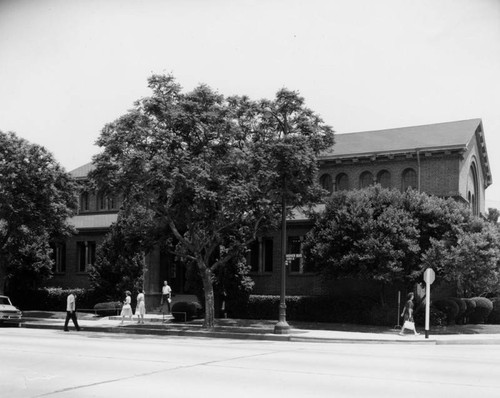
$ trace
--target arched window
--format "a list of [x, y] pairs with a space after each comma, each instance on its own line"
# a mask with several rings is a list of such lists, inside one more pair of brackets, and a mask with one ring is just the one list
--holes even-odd
[[81, 194], [80, 201], [80, 211], [88, 211], [89, 209], [89, 196], [88, 192], [84, 192]]
[[336, 191], [348, 190], [349, 188], [349, 182], [347, 174], [343, 173], [341, 173], [336, 176], [336, 182], [335, 187], [336, 185]]
[[408, 168], [403, 171], [402, 176], [402, 191], [404, 192], [409, 189], [418, 189], [417, 173], [416, 173], [414, 169], [410, 168]]
[[331, 174], [323, 174], [320, 178], [320, 184], [323, 189], [328, 191], [331, 194], [333, 192], [333, 188], [332, 179], [330, 175]]
[[391, 177], [390, 173], [386, 170], [381, 170], [377, 175], [377, 182], [384, 188], [390, 188], [391, 186]]
[[359, 180], [359, 184], [360, 188], [364, 188], [368, 187], [372, 185], [374, 180], [373, 177], [372, 173], [368, 171], [364, 171], [360, 176]]
[[473, 162], [470, 167], [468, 176], [467, 185], [467, 195], [470, 207], [474, 215], [479, 215], [479, 203], [478, 199], [479, 193], [479, 187], [478, 182], [477, 171], [475, 163]]

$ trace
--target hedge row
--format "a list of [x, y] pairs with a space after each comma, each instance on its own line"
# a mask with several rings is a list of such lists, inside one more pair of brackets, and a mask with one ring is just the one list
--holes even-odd
[[15, 305], [24, 311], [31, 310], [54, 311], [66, 311], [67, 296], [71, 293], [76, 294], [76, 299], [77, 309], [93, 309], [95, 304], [106, 300], [96, 294], [93, 290], [77, 288], [75, 289], [65, 289], [58, 287], [56, 288], [42, 288], [35, 290], [20, 292], [15, 292], [11, 293], [10, 297], [14, 305]]
[[473, 324], [490, 323], [496, 323], [498, 322], [493, 322], [494, 318], [489, 317], [494, 307], [493, 301], [484, 297], [475, 297], [473, 298], [449, 298], [437, 300], [432, 303], [432, 307], [437, 309], [445, 314], [446, 318], [446, 324], [450, 325], [455, 324], [464, 324], [469, 323]]
[[[389, 308], [384, 308], [381, 314], [376, 312], [376, 303], [373, 299], [365, 297], [351, 298], [343, 298], [323, 296], [286, 296], [286, 312], [288, 320], [315, 322], [350, 323], [367, 324], [374, 324], [374, 318], [381, 318], [383, 323], [387, 322], [388, 312], [391, 312]], [[280, 297], [276, 295], [251, 295], [247, 303], [238, 307], [232, 306], [227, 309], [229, 317], [253, 319], [277, 319], [279, 312]], [[394, 323], [396, 310], [392, 309], [392, 317]]]

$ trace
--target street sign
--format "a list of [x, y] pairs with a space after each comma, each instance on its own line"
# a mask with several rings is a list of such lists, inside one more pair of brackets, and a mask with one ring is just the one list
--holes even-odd
[[434, 282], [435, 278], [435, 273], [433, 269], [429, 268], [427, 268], [424, 273], [424, 277], [423, 278], [426, 283], [431, 284]]
[[303, 257], [302, 256], [302, 254], [286, 254], [286, 260], [293, 260], [299, 258]]

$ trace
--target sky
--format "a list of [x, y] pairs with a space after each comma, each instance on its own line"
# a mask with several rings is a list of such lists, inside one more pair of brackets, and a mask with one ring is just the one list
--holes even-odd
[[271, 98], [282, 87], [297, 91], [305, 98], [307, 106], [319, 114], [338, 134], [478, 118], [482, 119], [494, 183], [486, 191], [486, 207], [500, 208], [500, 97], [500, 0], [492, 0], [176, 0], [0, 0], [0, 131], [13, 131], [28, 141], [45, 146], [66, 170], [70, 171], [88, 162], [100, 150], [95, 144], [102, 128], [132, 108], [134, 101], [150, 94], [146, 79], [153, 74], [172, 74], [187, 92], [203, 82], [224, 95], [247, 95], [254, 99]]

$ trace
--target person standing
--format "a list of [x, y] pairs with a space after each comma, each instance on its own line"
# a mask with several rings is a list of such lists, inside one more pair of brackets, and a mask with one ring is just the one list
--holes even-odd
[[131, 292], [129, 291], [125, 291], [126, 295], [122, 309], [121, 313], [122, 319], [121, 324], [125, 323], [124, 322], [125, 317], [129, 317], [130, 320], [132, 320], [132, 315], [133, 315], [132, 311], [131, 302]]
[[137, 294], [137, 299], [136, 314], [138, 317], [138, 323], [140, 324], [144, 324], [144, 318], [146, 310], [145, 307], [145, 298], [144, 291], [140, 290], [138, 296]]
[[168, 285], [168, 281], [165, 280], [162, 289], [162, 294], [161, 303], [162, 307], [166, 303], [168, 310], [169, 315], [171, 311], [171, 305], [170, 307], [171, 299], [171, 295], [172, 291], [170, 286]]
[[406, 328], [412, 330], [416, 336], [420, 334], [416, 331], [413, 314], [414, 312], [414, 305], [413, 301], [414, 297], [414, 293], [412, 293], [412, 292], [407, 295], [408, 299], [405, 305], [402, 313], [401, 316], [404, 317], [404, 321], [403, 325], [399, 334], [404, 336], [404, 331]]
[[67, 311], [64, 327], [64, 331], [68, 332], [69, 331], [68, 326], [70, 318], [71, 319], [77, 331], [80, 331], [76, 314], [76, 296], [74, 293], [70, 293], [67, 297], [67, 304], [66, 313]]

